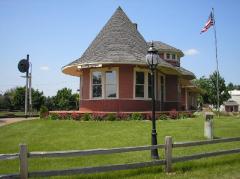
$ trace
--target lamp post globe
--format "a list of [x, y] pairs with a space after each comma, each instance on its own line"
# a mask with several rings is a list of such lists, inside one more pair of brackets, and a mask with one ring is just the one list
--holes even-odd
[[[157, 136], [156, 125], [155, 108], [155, 75], [155, 71], [159, 63], [160, 56], [159, 58], [158, 52], [154, 47], [153, 42], [152, 42], [150, 47], [148, 50], [146, 57], [146, 62], [148, 65], [151, 71], [151, 75], [152, 91], [151, 90], [152, 97], [152, 126], [151, 141], [151, 145], [157, 145]], [[152, 149], [151, 151], [151, 155], [152, 159], [159, 159], [158, 150], [159, 149]]]

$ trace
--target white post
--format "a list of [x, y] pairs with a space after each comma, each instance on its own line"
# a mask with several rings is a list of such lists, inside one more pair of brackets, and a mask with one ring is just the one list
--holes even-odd
[[165, 158], [166, 160], [165, 171], [168, 173], [172, 171], [172, 146], [173, 142], [172, 141], [172, 137], [170, 136], [166, 136], [165, 139]]
[[208, 138], [206, 139], [211, 139], [212, 141], [213, 137], [213, 113], [211, 112], [206, 112], [205, 115], [204, 130], [204, 137]]
[[23, 144], [21, 144], [19, 145], [20, 149], [19, 155], [20, 161], [20, 178], [23, 179], [27, 179], [28, 177], [28, 164], [27, 157], [28, 153], [27, 149], [27, 145]]

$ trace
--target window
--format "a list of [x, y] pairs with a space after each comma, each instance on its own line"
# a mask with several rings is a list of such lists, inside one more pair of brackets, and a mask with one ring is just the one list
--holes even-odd
[[151, 73], [148, 73], [148, 98], [152, 98], [152, 82]]
[[102, 97], [102, 73], [98, 71], [96, 71], [92, 73], [92, 97], [94, 98], [98, 98]]
[[106, 71], [105, 74], [106, 75], [105, 78], [105, 94], [106, 98], [115, 98], [117, 97], [116, 93], [117, 95], [116, 79], [116, 71]]
[[168, 52], [166, 55], [167, 60], [168, 59], [170, 59], [170, 54]]
[[106, 67], [104, 70], [104, 68], [97, 71], [93, 70], [91, 73], [91, 97], [94, 98], [106, 99], [107, 98], [117, 98], [118, 96], [118, 71], [116, 68], [112, 68], [117, 70], [108, 70]]
[[176, 55], [174, 54], [172, 54], [172, 59], [175, 60], [176, 59]]
[[136, 72], [136, 77], [135, 92], [135, 97], [140, 97], [144, 98], [144, 81], [145, 83], [144, 76], [144, 72]]

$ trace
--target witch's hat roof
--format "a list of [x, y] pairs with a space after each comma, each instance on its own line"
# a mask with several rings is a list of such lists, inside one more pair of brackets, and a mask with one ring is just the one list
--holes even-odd
[[112, 16], [84, 53], [80, 58], [67, 65], [62, 69], [64, 73], [71, 74], [70, 68], [80, 66], [82, 65], [95, 64], [142, 64], [146, 65], [145, 58], [147, 51], [149, 47], [147, 43], [137, 29], [136, 24], [132, 23], [131, 21], [119, 6]]
[[[63, 67], [62, 69], [63, 73], [69, 74], [75, 76], [79, 76], [80, 74], [78, 68], [86, 68], [98, 65], [111, 64], [126, 64], [147, 65], [145, 59], [149, 46], [137, 29], [136, 24], [132, 23], [131, 21], [119, 6], [115, 12], [90, 45], [80, 58]], [[169, 73], [169, 70], [176, 74], [183, 74], [180, 70], [170, 64], [166, 62], [162, 59], [160, 59], [158, 67], [165, 67], [166, 73]], [[158, 41], [157, 47], [160, 48]], [[195, 77], [190, 75], [192, 79]], [[165, 45], [164, 47], [170, 48]], [[164, 71], [164, 68], [161, 69]]]

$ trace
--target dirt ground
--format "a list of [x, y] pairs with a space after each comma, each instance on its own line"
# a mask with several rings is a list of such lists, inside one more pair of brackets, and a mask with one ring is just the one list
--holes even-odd
[[37, 119], [35, 116], [35, 118], [31, 117], [29, 118], [1, 118], [0, 121], [0, 127], [6, 125], [18, 122], [26, 120], [30, 120]]

